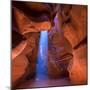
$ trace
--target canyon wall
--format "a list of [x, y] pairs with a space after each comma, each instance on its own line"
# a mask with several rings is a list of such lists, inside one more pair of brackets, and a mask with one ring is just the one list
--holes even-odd
[[[66, 75], [67, 76], [69, 77], [71, 82], [74, 84], [86, 84], [87, 82], [87, 6], [79, 5], [66, 5], [62, 4], [62, 5], [55, 4], [56, 6], [54, 11], [53, 9], [54, 14], [55, 12], [55, 17], [52, 13], [52, 11], [49, 11], [48, 12], [49, 15], [46, 14], [41, 16], [40, 20], [44, 22], [33, 21], [32, 17], [27, 12], [23, 12], [23, 8], [21, 7], [16, 7], [19, 5], [14, 6], [12, 11], [13, 13], [12, 21], [13, 25], [13, 31], [11, 31], [15, 34], [12, 34], [12, 80], [14, 84], [15, 85], [18, 81], [18, 83], [24, 80], [29, 79], [29, 77], [33, 77], [35, 75], [38, 47], [40, 36], [40, 31], [47, 30], [48, 32], [48, 74], [50, 77], [51, 78], [58, 78]], [[47, 10], [45, 11], [49, 10], [47, 6], [47, 8], [41, 9], [39, 6], [36, 11]], [[45, 16], [49, 16], [50, 19], [50, 21], [47, 17]], [[52, 19], [50, 16], [53, 16]], [[36, 8], [32, 7], [35, 9], [37, 9]], [[27, 5], [26, 3], [27, 7], [29, 4]], [[35, 16], [34, 19], [36, 19]]]
[[77, 84], [83, 84], [87, 83], [87, 6], [79, 5], [62, 5], [60, 6], [64, 8], [62, 8], [60, 13], [59, 16], [60, 21], [63, 21], [59, 23], [61, 23], [61, 27], [64, 31], [64, 35], [70, 43], [72, 45], [73, 53], [73, 59], [69, 66], [68, 71], [69, 69], [69, 76], [71, 80], [72, 83]]

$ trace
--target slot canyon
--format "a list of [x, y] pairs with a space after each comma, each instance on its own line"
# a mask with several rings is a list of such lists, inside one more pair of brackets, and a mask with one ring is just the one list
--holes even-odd
[[87, 83], [87, 55], [87, 6], [85, 5], [78, 5], [66, 4], [48, 3], [32, 2], [16, 1], [12, 1], [12, 52], [12, 59], [11, 64], [12, 70], [11, 75], [12, 73], [12, 88], [23, 88], [44, 87], [55, 86], [80, 85], [86, 85]]

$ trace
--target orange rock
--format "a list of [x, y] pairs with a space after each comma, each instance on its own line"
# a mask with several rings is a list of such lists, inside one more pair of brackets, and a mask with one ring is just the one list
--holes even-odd
[[[66, 15], [64, 15], [65, 19], [66, 17], [68, 21], [65, 22], [65, 20], [64, 22], [62, 18], [62, 22], [65, 24], [63, 24], [64, 36], [68, 39], [71, 44], [73, 48], [84, 39], [86, 38], [87, 30], [87, 6], [77, 5], [73, 5], [71, 9], [68, 11], [66, 12], [68, 12], [68, 16]], [[64, 12], [63, 10], [61, 13], [64, 14], [62, 12]], [[66, 10], [66, 9], [67, 8], [63, 9]], [[65, 7], [68, 5], [64, 6]], [[63, 19], [63, 16], [62, 17]]]
[[[30, 15], [28, 18], [28, 16], [24, 14], [26, 13], [22, 13], [24, 12], [14, 7], [13, 9], [16, 21], [18, 28], [19, 26], [19, 31], [22, 35], [30, 32], [38, 32], [46, 30], [44, 31], [48, 30], [46, 31], [50, 30], [51, 26], [51, 22], [49, 20], [45, 20], [37, 22], [32, 20], [31, 18], [30, 20], [30, 17], [32, 18]], [[47, 17], [47, 16], [46, 15], [46, 17]]]
[[70, 79], [73, 84], [86, 84], [87, 82], [87, 50], [86, 52], [87, 48], [86, 45], [83, 45], [81, 46], [77, 49], [73, 51], [73, 55], [74, 57], [70, 65], [69, 66], [68, 70], [69, 72]]
[[15, 58], [12, 62], [12, 82], [13, 86], [15, 86], [20, 78], [25, 74], [26, 69], [28, 66], [28, 62], [27, 58], [23, 55], [19, 55], [19, 56]]

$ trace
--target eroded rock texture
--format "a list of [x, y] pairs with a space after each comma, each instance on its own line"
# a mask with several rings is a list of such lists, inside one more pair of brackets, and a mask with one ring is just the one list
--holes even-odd
[[46, 30], [50, 30], [51, 26], [51, 23], [54, 16], [52, 15], [54, 15], [51, 10], [53, 9], [54, 10], [51, 6], [46, 3], [38, 3], [24, 2], [18, 2], [20, 1], [16, 2], [14, 0], [13, 5], [13, 9], [12, 7], [13, 13], [15, 15], [12, 15], [16, 17], [14, 17], [16, 24], [17, 22], [17, 25], [19, 29], [18, 31], [22, 34], [28, 33], [31, 32], [38, 32]]
[[[16, 2], [14, 3], [13, 4], [13, 10], [12, 8], [13, 15], [12, 20], [13, 26], [13, 30], [15, 30], [11, 32], [14, 32], [12, 40], [12, 77], [13, 85], [15, 85], [18, 83], [19, 83], [25, 79], [25, 80], [30, 78], [34, 76], [35, 75], [37, 55], [38, 47], [40, 36], [40, 31], [45, 30], [49, 30], [48, 35], [48, 75], [52, 78], [60, 78], [61, 76], [68, 75], [70, 76], [68, 76], [73, 84], [86, 84], [87, 80], [87, 6], [77, 5], [69, 5], [45, 4], [40, 4], [35, 3], [35, 7], [34, 8], [34, 3], [26, 3]], [[35, 13], [36, 11], [36, 15]]]
[[[69, 72], [67, 72], [67, 68], [71, 59], [72, 59], [72, 48], [70, 44], [64, 36], [64, 32], [60, 29], [58, 25], [57, 25], [59, 21], [57, 16], [55, 19], [55, 25], [49, 33], [49, 37], [48, 35], [49, 38], [48, 43], [49, 41], [48, 45], [49, 43], [48, 52], [48, 70], [50, 77], [59, 78], [63, 75], [66, 75], [64, 74]], [[55, 73], [53, 72], [56, 71]]]
[[86, 6], [82, 6], [78, 5], [80, 6], [77, 5], [76, 6], [72, 6], [71, 9], [66, 13], [68, 13], [67, 18], [68, 16], [67, 20], [64, 25], [63, 28], [65, 32], [65, 37], [67, 37], [67, 38], [70, 42], [73, 48], [76, 46], [82, 41], [86, 38], [87, 30], [87, 10]]
[[28, 40], [27, 38], [24, 42], [19, 43], [19, 45], [15, 46], [17, 47], [13, 49], [12, 54], [12, 61], [13, 59], [12, 64], [12, 80], [14, 87], [19, 83], [29, 78], [32, 78], [35, 74], [37, 58], [38, 44], [39, 40], [38, 42], [39, 37], [39, 33], [31, 33], [27, 35], [25, 35], [26, 39], [28, 36]]
[[73, 50], [73, 54], [74, 58], [73, 56], [73, 63], [72, 61], [69, 68], [68, 68], [70, 76], [71, 82], [74, 84], [86, 84], [87, 82], [87, 46], [88, 45], [84, 44], [78, 47], [78, 48]]
[[[23, 81], [24, 80], [31, 78], [34, 76], [35, 76], [37, 55], [39, 40], [39, 35], [40, 31], [46, 30], [50, 30], [51, 26], [51, 11], [50, 11], [51, 9], [49, 5], [48, 4], [36, 3], [37, 4], [33, 3], [27, 2], [29, 3], [21, 2], [16, 2], [18, 1], [15, 2], [14, 0], [12, 10], [12, 16], [13, 14], [12, 19], [13, 26], [12, 29], [13, 29], [12, 33], [13, 31], [12, 38], [13, 36], [12, 41], [12, 49], [13, 47], [12, 52], [12, 82], [14, 87], [19, 83]], [[34, 4], [36, 5], [33, 5]]]
[[77, 84], [85, 84], [87, 80], [87, 6], [77, 5], [61, 5], [61, 7], [63, 7], [59, 15], [59, 19], [63, 22], [59, 22], [61, 23], [61, 26], [64, 31], [64, 35], [68, 40], [71, 43], [73, 51], [73, 61], [71, 62], [69, 70], [70, 78], [72, 82], [72, 83]]

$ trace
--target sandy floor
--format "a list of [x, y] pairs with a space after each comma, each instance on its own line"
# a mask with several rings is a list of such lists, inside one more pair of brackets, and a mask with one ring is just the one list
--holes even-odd
[[17, 88], [21, 88], [19, 89], [24, 88], [36, 88], [49, 87], [56, 87], [57, 85], [57, 87], [61, 86], [65, 86], [72, 85], [68, 79], [67, 78], [64, 78], [60, 79], [53, 79], [49, 80], [51, 79], [45, 80], [37, 80], [39, 79], [35, 80], [28, 80], [20, 84]]

